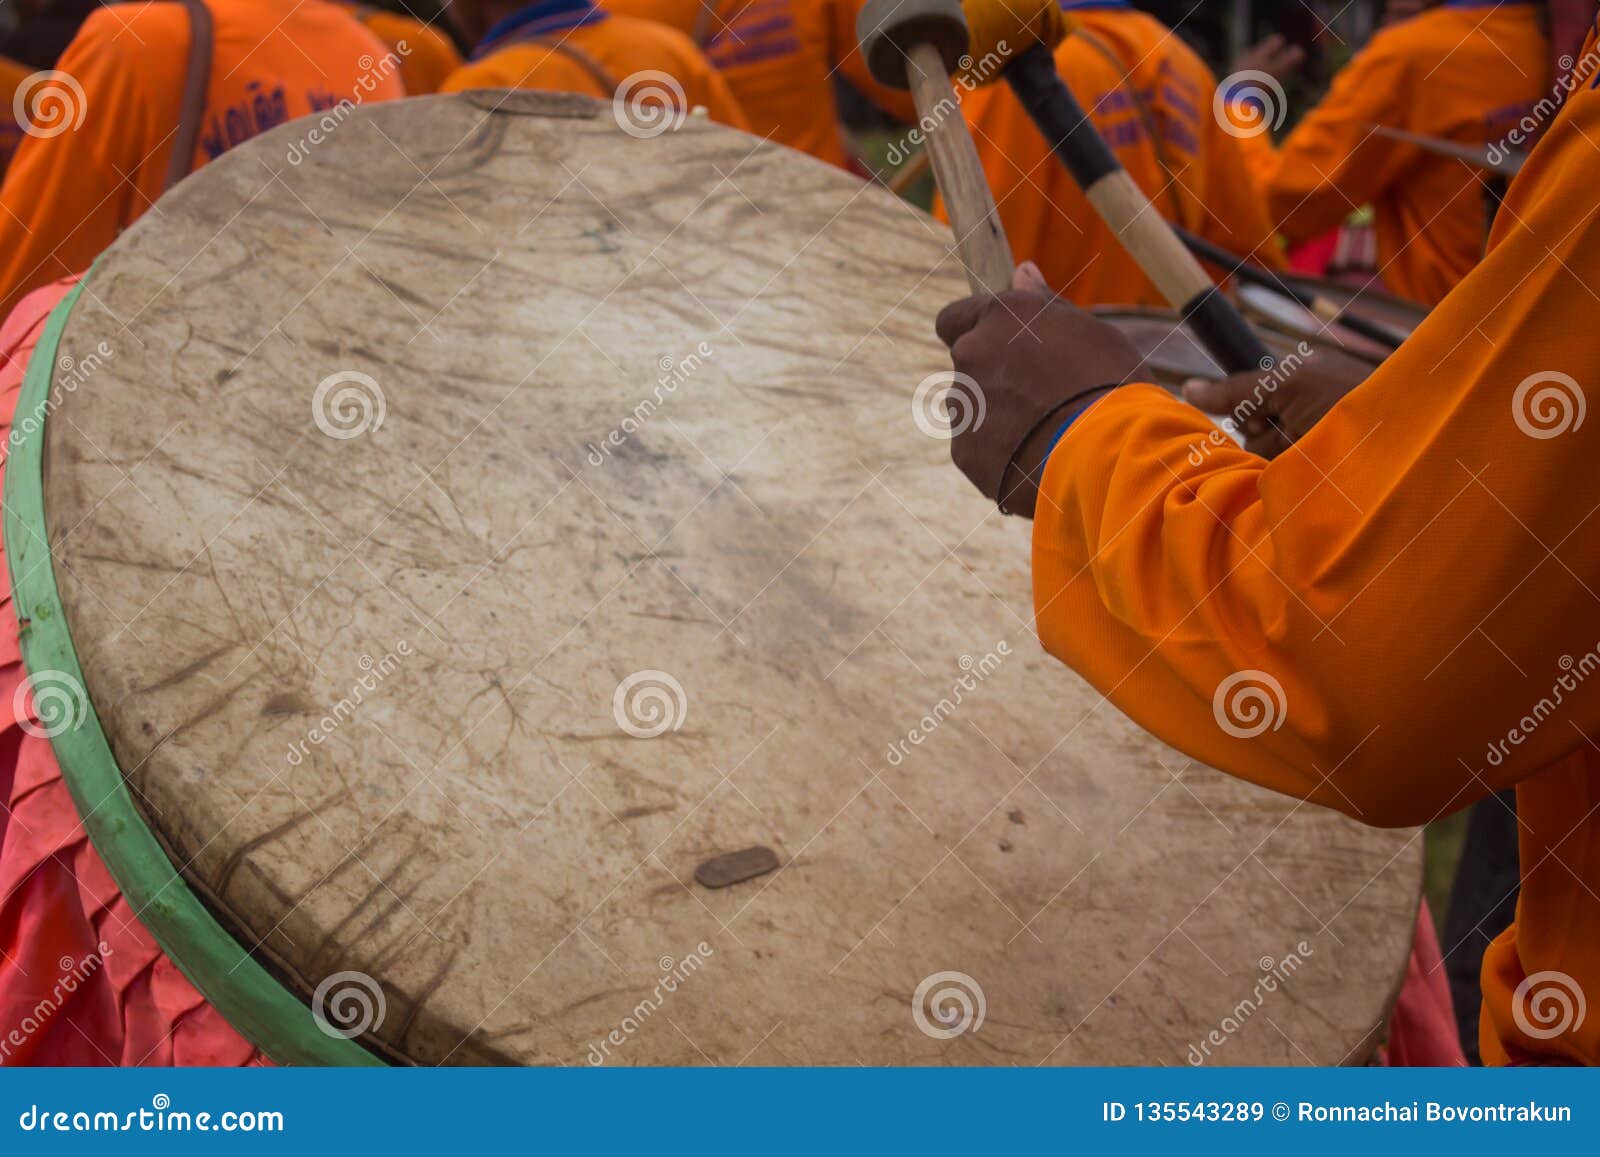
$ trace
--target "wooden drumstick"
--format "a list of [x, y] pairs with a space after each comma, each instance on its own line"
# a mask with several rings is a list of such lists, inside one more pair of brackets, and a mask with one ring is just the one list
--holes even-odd
[[869, 0], [858, 15], [857, 36], [872, 76], [888, 86], [911, 91], [935, 175], [947, 209], [970, 286], [975, 293], [999, 294], [1011, 287], [1014, 269], [1010, 250], [977, 151], [953, 93], [949, 74], [969, 47], [967, 29], [959, 0]]
[[1023, 106], [1098, 213], [1165, 298], [1184, 317], [1207, 350], [1229, 373], [1271, 368], [1274, 362], [1264, 343], [1222, 293], [1118, 161], [1057, 72], [1052, 52], [1042, 44], [1034, 44], [1019, 54], [1004, 71], [1007, 80]]

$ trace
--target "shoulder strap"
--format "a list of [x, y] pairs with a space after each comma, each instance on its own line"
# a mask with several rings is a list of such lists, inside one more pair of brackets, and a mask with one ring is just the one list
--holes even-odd
[[527, 39], [527, 43], [535, 43], [569, 59], [581, 66], [600, 86], [607, 94], [615, 94], [619, 83], [598, 59], [589, 53], [568, 41], [552, 36], [534, 36]]
[[204, 0], [180, 0], [188, 14], [190, 26], [190, 42], [179, 121], [174, 138], [166, 179], [166, 189], [170, 189], [190, 173], [206, 106], [215, 40], [213, 15]]
[[719, 6], [719, 0], [700, 0], [691, 34], [691, 36], [697, 47], [704, 51], [715, 34], [715, 30], [712, 26]]

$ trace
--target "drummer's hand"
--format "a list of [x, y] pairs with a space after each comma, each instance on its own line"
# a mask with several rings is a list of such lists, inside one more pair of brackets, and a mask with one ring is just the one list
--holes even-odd
[[[1032, 518], [1046, 457], [1057, 432], [1067, 420], [1104, 394], [1097, 394], [1042, 421], [1053, 406], [1085, 390], [1122, 384], [1133, 376], [1141, 360], [1135, 346], [1116, 329], [1050, 293], [1035, 268], [1026, 265], [1018, 270], [1013, 289], [996, 297], [972, 297], [952, 303], [941, 312], [936, 323], [938, 335], [950, 347], [955, 371], [973, 378], [982, 394], [983, 422], [953, 421], [952, 459], [981, 492], [1013, 513]], [[959, 418], [959, 399], [952, 407], [952, 419]], [[1007, 493], [1001, 495], [1002, 473]], [[1015, 464], [1006, 471], [1015, 452]]]
[[1232, 417], [1246, 439], [1245, 449], [1267, 458], [1275, 457], [1312, 428], [1336, 403], [1368, 377], [1374, 368], [1368, 363], [1331, 349], [1319, 348], [1275, 383], [1273, 374], [1256, 371], [1232, 375], [1215, 381], [1192, 379], [1184, 385], [1184, 398], [1193, 405], [1211, 414]]

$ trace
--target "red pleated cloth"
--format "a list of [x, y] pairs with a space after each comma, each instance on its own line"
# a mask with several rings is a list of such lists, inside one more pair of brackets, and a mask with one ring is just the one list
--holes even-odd
[[1428, 906], [1425, 900], [1421, 905], [1405, 980], [1390, 1020], [1387, 1044], [1382, 1054], [1384, 1064], [1399, 1067], [1459, 1067], [1467, 1064], [1453, 1010], [1451, 993], [1442, 965], [1442, 953]]
[[[202, 996], [162, 952], [119, 891], [87, 838], [46, 737], [25, 731], [24, 722], [37, 722], [21, 663], [8, 569], [0, 566], [0, 1065], [256, 1065], [268, 1063]], [[39, 290], [24, 299], [0, 328], [0, 436], [8, 438], [27, 360], [41, 335], [47, 315], [77, 280], [70, 278]], [[8, 439], [0, 456], [0, 484], [11, 446]]]

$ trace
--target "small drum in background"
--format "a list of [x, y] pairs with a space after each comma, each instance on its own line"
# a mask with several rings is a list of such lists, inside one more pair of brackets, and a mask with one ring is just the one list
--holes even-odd
[[[1194, 378], [1217, 379], [1227, 375], [1176, 312], [1156, 307], [1101, 306], [1090, 310], [1097, 318], [1109, 322], [1131, 340], [1143, 359], [1142, 371], [1152, 382], [1178, 394], [1184, 382]], [[1282, 365], [1286, 359], [1308, 357], [1303, 338], [1271, 330], [1263, 330], [1261, 336], [1272, 356]], [[1272, 367], [1263, 367], [1262, 374], [1269, 374]]]
[[1338, 322], [1324, 320], [1311, 310], [1288, 297], [1262, 286], [1240, 285], [1234, 292], [1242, 314], [1266, 334], [1278, 334], [1296, 342], [1304, 341], [1314, 348], [1331, 348], [1378, 366], [1393, 349]]
[[[297, 123], [251, 139], [184, 182], [119, 238], [52, 320], [31, 367], [6, 476], [7, 545], [27, 666], [83, 697], [52, 741], [95, 848], [163, 949], [240, 1031], [280, 1062], [460, 1064], [1233, 1064], [1361, 1062], [1386, 1018], [1413, 938], [1421, 843], [1226, 778], [1152, 739], [1036, 643], [1025, 525], [999, 517], [948, 463], [947, 360], [930, 320], [964, 289], [947, 228], [830, 166], [699, 118], [648, 129], [619, 123], [610, 102], [494, 91], [359, 107], [314, 148], [295, 150]], [[1172, 381], [1208, 368], [1178, 327], [1153, 316], [1123, 320]], [[1264, 985], [1285, 991], [1261, 1017], [1236, 1024], [1236, 1008]]]
[[1430, 314], [1426, 306], [1378, 288], [1376, 284], [1355, 285], [1335, 280], [1285, 275], [1284, 280], [1289, 287], [1327, 300], [1346, 312], [1389, 330], [1400, 340], [1408, 338]]

